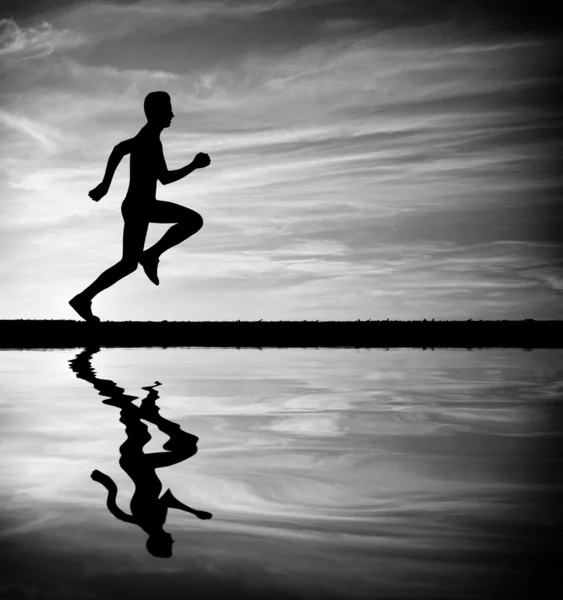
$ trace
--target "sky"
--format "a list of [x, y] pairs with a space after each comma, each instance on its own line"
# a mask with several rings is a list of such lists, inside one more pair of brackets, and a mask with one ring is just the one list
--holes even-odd
[[[494, 3], [440, 0], [292, 0], [104, 1], [47, 0], [32, 2], [1, 1], [0, 10], [0, 319], [75, 319], [68, 300], [121, 258], [122, 220], [120, 206], [128, 186], [128, 158], [118, 167], [110, 193], [97, 204], [87, 194], [101, 181], [109, 154], [117, 142], [133, 137], [145, 123], [142, 103], [148, 91], [163, 90], [170, 93], [175, 119], [161, 137], [169, 170], [187, 165], [198, 151], [210, 154], [212, 165], [156, 192], [158, 198], [187, 206], [203, 215], [204, 227], [194, 236], [160, 258], [160, 287], [154, 286], [140, 269], [94, 299], [93, 310], [104, 320], [160, 320], [547, 319], [563, 319], [563, 216], [557, 158], [561, 151], [560, 96], [556, 93], [560, 28], [551, 2]], [[168, 226], [154, 224], [150, 228], [146, 245], [156, 242]]]

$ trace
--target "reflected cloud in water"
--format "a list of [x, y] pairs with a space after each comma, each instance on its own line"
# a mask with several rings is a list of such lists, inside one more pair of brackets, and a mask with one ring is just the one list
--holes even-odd
[[[139, 406], [132, 403], [139, 397], [125, 394], [125, 390], [111, 380], [98, 378], [90, 360], [101, 348], [95, 347], [85, 349], [69, 362], [71, 368], [78, 378], [87, 381], [103, 396], [108, 397], [103, 403], [120, 408], [120, 420], [125, 426], [126, 440], [120, 447], [120, 465], [134, 483], [135, 489], [130, 504], [131, 514], [127, 514], [118, 507], [116, 501], [118, 489], [112, 478], [97, 469], [92, 472], [91, 478], [107, 488], [107, 507], [116, 518], [124, 522], [137, 525], [149, 535], [145, 547], [154, 556], [168, 558], [172, 556], [173, 537], [164, 530], [168, 509], [172, 508], [190, 513], [203, 520], [211, 519], [212, 513], [191, 508], [175, 498], [169, 488], [161, 497], [162, 484], [156, 473], [157, 469], [177, 464], [195, 455], [197, 451], [198, 437], [182, 430], [179, 425], [162, 417], [156, 402], [160, 395], [156, 389], [160, 382], [141, 388], [148, 392]], [[152, 439], [147, 426], [142, 420], [152, 423], [170, 439], [162, 446], [165, 452], [145, 453], [143, 448]]]

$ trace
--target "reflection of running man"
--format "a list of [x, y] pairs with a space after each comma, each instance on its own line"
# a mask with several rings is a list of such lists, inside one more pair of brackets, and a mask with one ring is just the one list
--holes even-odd
[[[160, 137], [162, 130], [170, 126], [173, 116], [170, 97], [166, 92], [150, 92], [145, 99], [144, 106], [147, 122], [135, 137], [118, 144], [110, 154], [103, 182], [88, 193], [94, 201], [99, 201], [108, 192], [115, 170], [124, 156], [130, 153], [130, 184], [121, 208], [124, 221], [123, 244], [123, 254], [120, 261], [100, 275], [90, 286], [70, 300], [71, 307], [86, 321], [99, 322], [99, 318], [92, 314], [91, 303], [95, 296], [134, 271], [140, 263], [147, 276], [155, 285], [159, 284], [157, 270], [160, 256], [168, 249], [180, 243], [198, 231], [203, 226], [203, 219], [197, 212], [177, 204], [156, 200], [157, 180], [166, 185], [185, 177], [195, 170], [210, 165], [210, 157], [204, 153], [198, 153], [192, 163], [178, 170], [168, 171], [164, 157]], [[149, 222], [158, 223], [175, 223], [156, 244], [144, 251], [144, 246]]]
[[[120, 465], [136, 486], [130, 504], [131, 515], [127, 514], [116, 505], [117, 485], [109, 476], [97, 470], [91, 472], [91, 478], [104, 486], [108, 490], [107, 503], [108, 509], [117, 519], [140, 526], [148, 535], [146, 546], [150, 553], [159, 557], [171, 557], [173, 538], [164, 528], [168, 509], [173, 508], [190, 513], [201, 519], [211, 519], [211, 513], [194, 509], [177, 500], [169, 489], [161, 496], [162, 485], [156, 473], [156, 469], [176, 464], [196, 455], [198, 437], [182, 430], [179, 425], [161, 417], [156, 402], [159, 396], [155, 388], [161, 383], [143, 387], [148, 391], [139, 408], [131, 402], [137, 397], [125, 395], [123, 390], [112, 381], [98, 378], [91, 366], [90, 359], [95, 350], [84, 349], [74, 360], [70, 361], [71, 367], [78, 377], [89, 382], [103, 395], [110, 399], [103, 402], [121, 408], [120, 421], [126, 425], [127, 440], [120, 447]], [[144, 453], [143, 448], [151, 439], [148, 428], [140, 419], [154, 424], [170, 438], [163, 446], [164, 452]]]

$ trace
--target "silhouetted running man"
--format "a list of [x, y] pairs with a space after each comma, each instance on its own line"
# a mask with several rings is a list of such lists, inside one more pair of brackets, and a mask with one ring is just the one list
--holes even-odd
[[[130, 184], [121, 208], [124, 221], [123, 252], [121, 260], [101, 274], [90, 286], [70, 300], [69, 304], [81, 317], [90, 322], [100, 322], [99, 318], [92, 313], [91, 304], [94, 297], [137, 269], [138, 263], [142, 266], [147, 276], [155, 285], [159, 285], [157, 270], [160, 256], [168, 249], [180, 243], [198, 231], [203, 226], [203, 219], [197, 212], [177, 204], [156, 200], [157, 180], [166, 185], [187, 176], [195, 170], [210, 165], [210, 157], [204, 153], [198, 153], [190, 164], [178, 170], [168, 171], [164, 157], [160, 135], [163, 129], [169, 127], [174, 116], [169, 95], [165, 91], [150, 92], [145, 98], [144, 105], [147, 122], [135, 137], [117, 144], [110, 155], [103, 181], [88, 194], [95, 201], [99, 201], [108, 192], [115, 170], [124, 156], [130, 153]], [[148, 227], [150, 223], [175, 223], [156, 244], [144, 251], [144, 245]]]
[[[177, 500], [169, 488], [161, 497], [162, 485], [156, 473], [156, 469], [176, 464], [196, 455], [198, 437], [182, 430], [179, 425], [161, 417], [156, 402], [159, 396], [155, 388], [161, 384], [156, 381], [154, 385], [141, 388], [148, 391], [139, 408], [131, 402], [138, 397], [128, 395], [112, 381], [98, 378], [91, 366], [90, 360], [92, 355], [100, 349], [96, 347], [84, 350], [69, 362], [77, 377], [91, 383], [100, 394], [109, 398], [102, 402], [121, 408], [120, 421], [126, 425], [127, 440], [121, 445], [119, 464], [135, 484], [135, 489], [130, 504], [131, 515], [127, 514], [118, 507], [116, 501], [118, 489], [112, 478], [96, 469], [90, 474], [93, 480], [102, 484], [108, 491], [107, 506], [111, 513], [118, 519], [141, 527], [148, 535], [146, 546], [148, 551], [154, 556], [166, 558], [172, 556], [173, 537], [164, 529], [168, 508], [173, 508], [190, 513], [201, 519], [212, 519], [211, 513], [194, 509]], [[167, 452], [144, 453], [143, 448], [151, 439], [148, 428], [141, 420], [142, 419], [154, 424], [170, 438], [162, 447]]]

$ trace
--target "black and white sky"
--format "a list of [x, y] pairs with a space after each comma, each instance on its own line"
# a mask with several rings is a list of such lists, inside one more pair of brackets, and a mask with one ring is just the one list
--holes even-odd
[[[140, 270], [96, 299], [96, 311], [106, 319], [170, 320], [506, 318], [563, 318], [563, 265], [561, 189], [558, 161], [562, 146], [558, 66], [561, 28], [552, 2], [495, 2], [432, 0], [357, 0], [39, 1], [1, 0], [0, 5], [0, 318], [75, 318], [66, 302], [121, 256], [122, 221], [119, 207], [127, 188], [128, 158], [118, 168], [110, 194], [96, 204], [86, 194], [101, 181], [110, 151], [117, 142], [133, 137], [145, 122], [141, 103], [148, 92], [162, 89], [171, 94], [175, 120], [161, 136], [169, 169], [180, 168], [201, 151], [210, 153], [212, 166], [158, 191], [158, 198], [187, 205], [204, 216], [203, 230], [161, 258], [161, 286], [155, 289]], [[153, 225], [147, 243], [157, 240], [167, 226]]]

